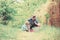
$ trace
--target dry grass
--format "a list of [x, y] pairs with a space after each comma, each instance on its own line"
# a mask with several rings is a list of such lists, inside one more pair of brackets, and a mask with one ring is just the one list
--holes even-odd
[[51, 27], [49, 27], [45, 26], [39, 28], [41, 29], [35, 28], [34, 27], [35, 32], [26, 32], [22, 31], [18, 28], [6, 27], [7, 26], [3, 27], [0, 27], [0, 40], [60, 40], [60, 34], [59, 30], [60, 32], [59, 28]]

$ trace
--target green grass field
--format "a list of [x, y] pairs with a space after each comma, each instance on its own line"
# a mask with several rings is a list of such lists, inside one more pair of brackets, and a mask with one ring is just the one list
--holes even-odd
[[0, 29], [0, 40], [60, 40], [60, 28], [58, 28], [47, 26], [46, 25], [42, 26], [39, 28], [34, 28], [34, 31], [36, 32], [25, 32], [23, 31], [19, 28], [15, 28], [8, 26], [9, 27], [5, 26], [2, 26], [1, 24]]
[[[3, 24], [0, 24], [0, 40], [60, 40], [60, 28], [57, 28], [57, 27], [52, 27], [47, 25], [43, 25], [44, 18], [45, 18], [44, 15], [46, 13], [45, 11], [47, 10], [45, 10], [48, 4], [47, 0], [24, 0], [24, 3], [18, 3], [18, 2], [15, 2], [13, 3], [13, 0], [7, 0], [5, 1], [5, 0], [0, 0], [0, 2], [2, 2], [0, 5], [2, 5], [0, 6], [0, 13], [3, 12], [4, 10], [7, 7], [8, 12], [7, 13], [10, 12], [10, 16], [12, 16], [13, 19], [11, 21], [9, 21], [8, 25], [3, 25]], [[38, 16], [37, 18], [40, 24], [41, 23], [41, 25], [40, 28], [34, 28], [34, 32], [26, 32], [21, 30], [22, 25], [25, 23], [26, 20], [28, 20], [31, 16], [36, 14], [36, 16]], [[13, 12], [13, 10], [12, 9], [16, 10], [16, 12], [15, 11]], [[39, 15], [41, 15], [42, 17], [40, 18], [40, 16]], [[9, 5], [9, 6], [6, 6], [6, 5]], [[1, 6], [3, 6], [2, 8]], [[40, 11], [42, 12], [40, 13]], [[44, 4], [46, 4], [44, 5]], [[41, 10], [39, 11], [39, 10]], [[13, 14], [13, 13], [15, 13]], [[46, 2], [47, 2], [47, 3]], [[36, 12], [37, 11], [37, 12]], [[39, 11], [39, 12], [38, 11]], [[35, 12], [36, 12], [36, 13]], [[0, 21], [1, 21], [1, 20]]]

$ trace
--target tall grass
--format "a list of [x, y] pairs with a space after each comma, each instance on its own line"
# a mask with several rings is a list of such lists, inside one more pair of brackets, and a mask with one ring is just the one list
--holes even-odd
[[[31, 40], [37, 39], [40, 40], [60, 40], [60, 28], [53, 27], [45, 25], [44, 25], [39, 28], [34, 28], [34, 31], [36, 32], [25, 32], [20, 29], [21, 28], [16, 28], [15, 26], [15, 28], [8, 26], [9, 27], [1, 25], [0, 26], [0, 40], [19, 40], [24, 38], [24, 40], [26, 40], [32, 38]], [[33, 34], [35, 36], [32, 36]], [[25, 35], [26, 37], [27, 38], [24, 37]], [[31, 36], [29, 36], [30, 34]], [[36, 38], [35, 39], [35, 37], [36, 37]]]

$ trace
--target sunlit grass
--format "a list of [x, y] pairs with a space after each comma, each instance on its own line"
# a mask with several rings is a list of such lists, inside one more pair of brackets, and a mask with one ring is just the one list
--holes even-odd
[[10, 27], [4, 26], [1, 25], [0, 30], [0, 39], [3, 40], [60, 40], [60, 28], [50, 27], [52, 26], [45, 26], [47, 25], [42, 26], [39, 28], [34, 28], [35, 32], [25, 32], [23, 31], [19, 28], [15, 28], [8, 26]]
[[[38, 16], [39, 22], [44, 20], [45, 17], [44, 17], [44, 14], [46, 13], [46, 10], [45, 9], [47, 9], [48, 3], [45, 4], [45, 3], [47, 0], [25, 0], [24, 3], [20, 4], [20, 3], [16, 3], [16, 2], [14, 4], [10, 4], [9, 7], [11, 7], [14, 8], [18, 13], [16, 13], [14, 14], [14, 17], [13, 16], [14, 20], [10, 21], [8, 25], [2, 25], [2, 24], [0, 24], [0, 40], [60, 40], [60, 28], [57, 28], [57, 27], [52, 27], [47, 25], [42, 25], [42, 26], [40, 26], [40, 28], [38, 27], [37, 28], [33, 28], [34, 29], [34, 32], [26, 32], [21, 30], [22, 25], [23, 25], [26, 20], [28, 20], [29, 18], [31, 18], [32, 15], [34, 15], [34, 13]], [[40, 10], [40, 12], [37, 11], [36, 13], [35, 10]], [[39, 15], [42, 15], [42, 18], [41, 19]], [[9, 2], [12, 0], [8, 1]], [[39, 8], [41, 8], [41, 10]], [[38, 7], [40, 7], [38, 8]], [[0, 0], [1, 1], [1, 0]], [[45, 5], [44, 4], [45, 4]], [[38, 9], [37, 9], [38, 8]]]

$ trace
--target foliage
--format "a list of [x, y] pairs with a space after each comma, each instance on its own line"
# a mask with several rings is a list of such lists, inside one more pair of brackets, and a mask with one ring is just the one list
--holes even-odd
[[45, 14], [46, 19], [47, 19], [51, 16], [48, 14], [49, 13]]
[[[15, 13], [16, 13], [15, 9], [11, 7], [8, 6], [10, 6], [12, 1], [8, 2], [7, 0], [0, 0], [0, 15], [2, 18], [1, 19], [3, 23], [4, 24], [8, 24], [5, 22], [12, 19], [12, 16], [11, 15]], [[9, 5], [9, 3], [10, 3], [10, 4]]]
[[[8, 25], [9, 25], [11, 20], [13, 21], [11, 23], [13, 26], [16, 26], [17, 25], [19, 27], [19, 26], [22, 26], [23, 23], [28, 19], [29, 19], [31, 16], [34, 15], [34, 12], [38, 7], [40, 7], [40, 5], [42, 5], [43, 3], [46, 3], [47, 0], [44, 0], [44, 1], [43, 0], [23, 0], [24, 2], [20, 3], [15, 0], [0, 0], [0, 4], [1, 6], [0, 6], [0, 15], [1, 15], [2, 22], [4, 23], [4, 20], [3, 19], [4, 19], [4, 16], [6, 16], [7, 20], [6, 21], [9, 21], [9, 24]], [[3, 15], [3, 13], [6, 15]], [[2, 15], [3, 15], [3, 16]], [[13, 24], [12, 23], [13, 23]]]
[[[40, 7], [42, 4], [46, 3], [47, 0], [24, 0], [24, 2], [23, 3], [20, 3], [15, 0], [0, 0], [0, 21], [2, 21], [3, 24], [6, 24], [7, 23], [8, 25], [2, 25], [2, 24], [0, 24], [0, 40], [23, 40], [24, 39], [24, 40], [26, 39], [29, 40], [32, 39], [32, 40], [36, 40], [36, 38], [40, 40], [53, 40], [53, 39], [59, 40], [59, 38], [60, 36], [59, 35], [60, 35], [60, 29], [54, 27], [50, 27], [50, 26], [44, 25], [40, 27], [38, 32], [36, 30], [38, 30], [38, 29], [36, 29], [34, 28], [36, 32], [31, 33], [29, 32], [27, 33], [27, 32], [22, 32], [20, 28], [21, 28], [21, 26], [22, 26], [26, 20], [28, 20], [31, 16], [34, 15], [34, 12], [38, 7]], [[49, 18], [48, 14], [46, 15], [46, 18]], [[8, 18], [6, 20], [4, 19], [6, 15], [6, 18]], [[46, 38], [46, 37], [49, 37], [49, 38]], [[47, 30], [47, 29], [49, 29]], [[40, 37], [42, 37], [40, 38]], [[26, 38], [24, 39], [24, 38]], [[3, 19], [4, 19], [4, 20]], [[1, 23], [1, 22], [0, 22]], [[32, 36], [32, 37], [31, 36]], [[30, 38], [31, 37], [31, 38]], [[36, 38], [35, 38], [36, 37]], [[38, 38], [37, 37], [38, 37]]]

